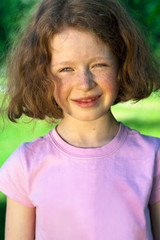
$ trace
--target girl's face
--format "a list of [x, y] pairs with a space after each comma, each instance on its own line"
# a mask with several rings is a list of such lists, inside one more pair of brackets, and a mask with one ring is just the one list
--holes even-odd
[[63, 111], [64, 117], [69, 117], [83, 121], [92, 121], [102, 117], [105, 115], [110, 113], [110, 108], [117, 96], [118, 88], [117, 76], [118, 74], [118, 67], [117, 60], [109, 46], [105, 44], [92, 32], [79, 30], [74, 28], [67, 28], [54, 36], [51, 42], [52, 54], [51, 69], [55, 79], [55, 85], [54, 96], [56, 101]]

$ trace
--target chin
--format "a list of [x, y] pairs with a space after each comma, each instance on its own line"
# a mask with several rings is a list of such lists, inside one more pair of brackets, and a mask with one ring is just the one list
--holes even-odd
[[72, 116], [73, 118], [78, 120], [79, 121], [87, 122], [94, 121], [95, 121], [101, 118], [105, 115], [106, 115], [106, 113], [103, 115], [90, 115], [92, 114], [86, 115], [76, 116]]

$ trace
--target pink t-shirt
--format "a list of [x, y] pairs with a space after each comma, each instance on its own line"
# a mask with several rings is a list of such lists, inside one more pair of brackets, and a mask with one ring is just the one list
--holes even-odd
[[22, 144], [11, 156], [5, 163], [0, 170], [0, 190], [14, 200], [28, 207], [36, 207], [36, 240], [139, 240], [153, 240], [151, 231], [148, 204], [153, 204], [160, 201], [160, 139], [146, 136], [140, 134], [136, 131], [128, 128], [121, 124], [119, 131], [115, 138], [108, 144], [102, 147], [96, 148], [78, 148], [70, 145], [61, 139], [55, 128], [45, 136], [38, 138], [31, 142]]

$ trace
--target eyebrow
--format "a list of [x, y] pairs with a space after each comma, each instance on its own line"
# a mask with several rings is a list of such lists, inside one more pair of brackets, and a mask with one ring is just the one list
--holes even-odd
[[[109, 57], [97, 57], [90, 59], [90, 62], [99, 61], [103, 61], [108, 60], [112, 61], [115, 59], [112, 57], [107, 56]], [[58, 65], [59, 66], [67, 65], [74, 64], [76, 63], [73, 61], [63, 61], [61, 62], [53, 62], [52, 66]]]
[[64, 61], [62, 62], [53, 62], [52, 66], [56, 65], [60, 66], [63, 65], [74, 64], [74, 62], [72, 61]]

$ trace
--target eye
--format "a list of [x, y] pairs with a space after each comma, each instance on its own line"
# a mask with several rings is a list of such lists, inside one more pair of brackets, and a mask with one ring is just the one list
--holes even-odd
[[104, 63], [99, 63], [97, 64], [96, 64], [92, 67], [107, 67], [108, 65]]
[[73, 69], [69, 67], [67, 67], [62, 69], [61, 68], [60, 72], [68, 72], [73, 71]]

